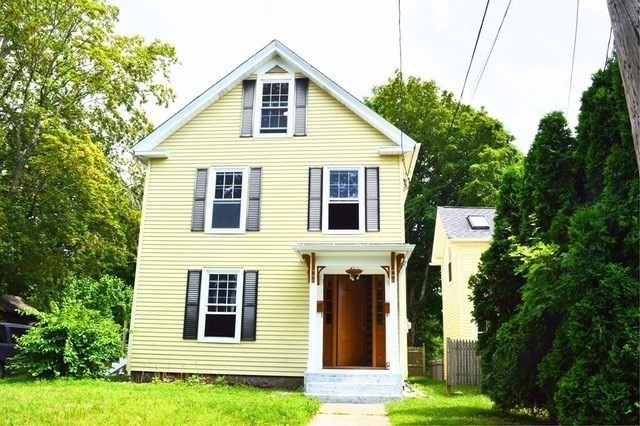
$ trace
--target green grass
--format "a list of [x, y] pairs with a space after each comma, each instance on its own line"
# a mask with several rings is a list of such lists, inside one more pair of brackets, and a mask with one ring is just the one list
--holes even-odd
[[128, 382], [112, 382], [101, 380], [75, 380], [27, 381], [19, 379], [0, 380], [0, 424], [5, 425], [97, 425], [101, 424], [118, 425], [152, 425], [185, 424], [191, 425], [214, 424], [270, 424], [307, 424], [319, 406], [319, 402], [305, 397], [302, 393], [266, 390], [247, 387], [176, 383], [152, 383], [140, 384]]
[[426, 394], [427, 398], [405, 398], [402, 402], [387, 403], [387, 411], [393, 425], [411, 424], [430, 425], [477, 425], [526, 424], [536, 424], [536, 419], [523, 415], [507, 415], [493, 408], [493, 404], [488, 397], [482, 395], [478, 387], [473, 386], [457, 386], [453, 388], [453, 392], [460, 391], [461, 395], [453, 394], [447, 397], [445, 382], [432, 380], [424, 378], [413, 378], [409, 380], [415, 388]]

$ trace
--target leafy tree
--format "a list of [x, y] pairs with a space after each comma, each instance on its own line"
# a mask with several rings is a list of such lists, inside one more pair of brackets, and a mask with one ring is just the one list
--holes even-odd
[[106, 317], [111, 317], [117, 324], [122, 324], [130, 319], [133, 290], [121, 279], [111, 276], [104, 276], [97, 280], [86, 278], [79, 279], [72, 278], [65, 282], [64, 297], [66, 299], [80, 301], [86, 307], [100, 312]]
[[106, 273], [116, 274], [132, 282], [138, 217], [136, 197], [140, 194], [139, 170], [121, 153], [149, 130], [151, 126], [141, 106], [151, 99], [165, 106], [173, 95], [166, 83], [170, 66], [176, 61], [174, 49], [161, 41], [146, 42], [139, 36], [126, 37], [114, 33], [119, 11], [102, 0], [7, 0], [0, 3], [0, 242], [0, 289], [28, 297], [38, 295], [36, 305], [45, 306], [59, 291], [61, 280], [71, 275], [100, 277]]
[[54, 302], [50, 307], [50, 313], [35, 312], [38, 320], [35, 326], [19, 339], [17, 347], [17, 354], [9, 360], [9, 369], [17, 374], [45, 378], [51, 378], [64, 376], [75, 377], [99, 377], [103, 375], [109, 362], [116, 360], [121, 354], [120, 327], [110, 318], [103, 316], [100, 312], [86, 308], [78, 301], [67, 300], [60, 308]]
[[[124, 278], [132, 281], [139, 214], [131, 205], [127, 189], [96, 145], [87, 136], [81, 137], [61, 131], [52, 131], [39, 139], [39, 148], [31, 157], [26, 169], [21, 175], [21, 193], [5, 205], [4, 213], [10, 219], [4, 239], [11, 247], [0, 259], [0, 282], [4, 283], [10, 293], [26, 296], [35, 306], [46, 307], [50, 300], [59, 300], [63, 289], [62, 281], [70, 275], [99, 277], [105, 273], [119, 273]], [[130, 272], [123, 273], [126, 266]]]
[[[407, 273], [409, 317], [413, 325], [409, 338], [410, 344], [424, 344], [437, 338], [442, 332], [440, 281], [437, 273], [430, 273], [431, 249], [435, 224], [436, 209], [437, 205], [492, 205], [497, 199], [501, 173], [503, 169], [519, 161], [521, 156], [511, 143], [513, 139], [500, 122], [489, 116], [485, 110], [476, 110], [467, 105], [460, 105], [456, 118], [452, 123], [456, 102], [451, 93], [442, 90], [432, 81], [424, 81], [415, 77], [404, 78], [398, 71], [386, 84], [373, 88], [373, 95], [365, 100], [366, 104], [422, 145], [417, 160], [406, 203], [405, 234], [408, 242], [416, 245]], [[428, 347], [426, 352], [432, 356], [438, 348]]]

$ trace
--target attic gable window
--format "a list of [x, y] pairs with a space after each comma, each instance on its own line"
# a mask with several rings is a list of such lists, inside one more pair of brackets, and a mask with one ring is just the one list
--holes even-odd
[[255, 96], [253, 100], [254, 115], [253, 120], [254, 125], [253, 136], [270, 136], [274, 137], [291, 136], [293, 131], [295, 108], [295, 79], [293, 74], [275, 62], [271, 62], [256, 73]]
[[260, 129], [260, 134], [273, 133], [288, 133], [289, 99], [289, 82], [264, 82], [262, 86]]
[[276, 137], [307, 136], [307, 110], [309, 83], [308, 77], [295, 76], [295, 71], [288, 69], [289, 65], [285, 65], [278, 60], [274, 59], [255, 72], [249, 79], [243, 80], [242, 89], [242, 107], [240, 131], [240, 136], [244, 138], [255, 137]]
[[471, 229], [476, 230], [486, 230], [490, 229], [489, 223], [484, 215], [469, 215], [468, 214], [467, 219], [470, 225]]

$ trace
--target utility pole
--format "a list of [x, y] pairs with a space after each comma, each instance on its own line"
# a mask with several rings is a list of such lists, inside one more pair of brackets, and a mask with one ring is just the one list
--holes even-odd
[[640, 172], [640, 0], [607, 0], [614, 36], [614, 43], [619, 62], [631, 124], [634, 146], [638, 167]]

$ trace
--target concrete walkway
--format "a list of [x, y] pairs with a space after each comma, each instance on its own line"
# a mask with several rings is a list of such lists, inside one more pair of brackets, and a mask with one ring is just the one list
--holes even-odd
[[384, 404], [351, 404], [329, 403], [324, 403], [310, 423], [310, 426], [331, 426], [348, 425], [371, 426], [388, 426], [392, 424], [387, 416]]

